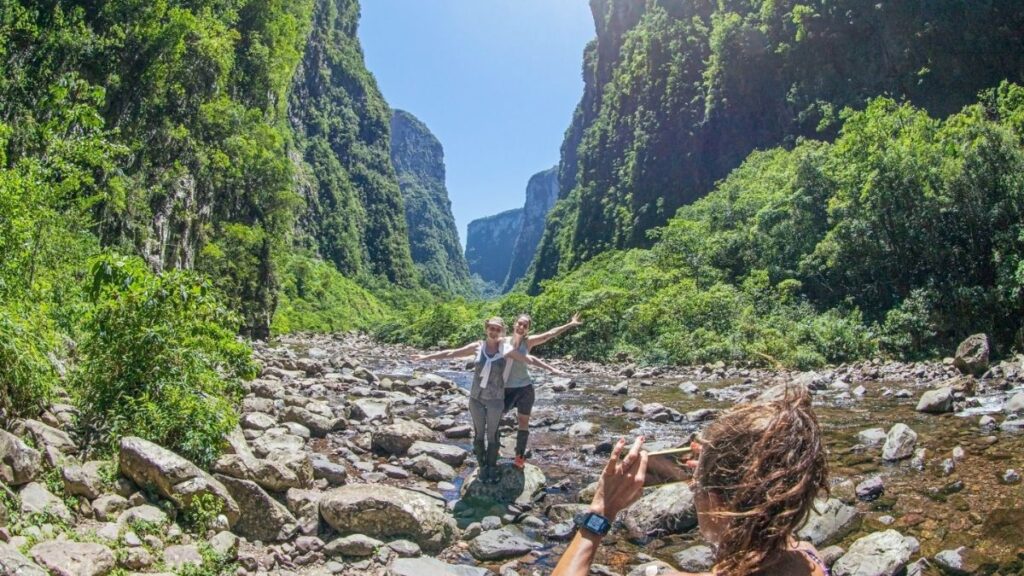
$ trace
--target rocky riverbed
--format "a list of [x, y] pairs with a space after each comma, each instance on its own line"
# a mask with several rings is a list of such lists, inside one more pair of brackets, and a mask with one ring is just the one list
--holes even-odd
[[[57, 404], [38, 421], [22, 421], [0, 436], [0, 477], [8, 487], [4, 505], [25, 516], [45, 511], [34, 525], [0, 528], [0, 573], [101, 575], [116, 569], [141, 572], [172, 571], [208, 560], [210, 549], [237, 563], [237, 574], [266, 573], [417, 576], [549, 573], [573, 531], [572, 518], [582, 510], [614, 439], [644, 433], [654, 448], [681, 445], [721, 410], [793, 379], [811, 387], [830, 451], [832, 491], [799, 535], [818, 544], [838, 575], [1024, 573], [1024, 432], [1024, 369], [1019, 358], [991, 366], [979, 359], [918, 364], [873, 361], [806, 373], [712, 366], [663, 369], [554, 360], [572, 379], [541, 377], [532, 425], [530, 464], [521, 472], [504, 462], [497, 486], [475, 483], [465, 396], [470, 377], [464, 362], [412, 364], [412, 349], [381, 345], [358, 335], [289, 337], [255, 349], [264, 371], [247, 388], [240, 428], [232, 435], [228, 452], [207, 472], [145, 440], [125, 438], [118, 455], [119, 473], [104, 472], [105, 463], [79, 461], [73, 441], [63, 430], [73, 409]], [[599, 554], [595, 574], [652, 575], [676, 568], [704, 570], [711, 552], [698, 536], [691, 494], [682, 484], [655, 488], [621, 517]], [[192, 502], [215, 503], [220, 513], [200, 535], [182, 529]], [[77, 496], [77, 506], [68, 508], [44, 480], [47, 463], [57, 463], [64, 493]]]

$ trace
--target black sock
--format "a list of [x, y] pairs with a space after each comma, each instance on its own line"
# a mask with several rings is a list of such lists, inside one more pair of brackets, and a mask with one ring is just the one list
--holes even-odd
[[525, 456], [527, 444], [529, 436], [529, 430], [518, 430], [516, 440], [515, 454], [518, 456]]

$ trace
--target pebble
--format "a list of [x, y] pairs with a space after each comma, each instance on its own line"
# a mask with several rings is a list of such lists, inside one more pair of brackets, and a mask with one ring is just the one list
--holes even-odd
[[1001, 477], [1001, 481], [1005, 484], [1017, 484], [1021, 482], [1021, 476], [1016, 470], [1012, 469], [1007, 469]]
[[859, 483], [856, 487], [856, 494], [858, 498], [863, 501], [871, 501], [876, 499], [881, 496], [884, 490], [884, 485], [881, 477], [875, 476]]

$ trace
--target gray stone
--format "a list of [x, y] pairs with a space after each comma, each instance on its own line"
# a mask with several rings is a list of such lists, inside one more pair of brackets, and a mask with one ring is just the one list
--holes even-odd
[[420, 556], [422, 552], [418, 544], [404, 539], [400, 539], [387, 543], [388, 547], [396, 553], [401, 558], [410, 558]]
[[696, 526], [697, 518], [693, 495], [688, 485], [684, 483], [674, 483], [661, 486], [647, 492], [642, 498], [627, 509], [620, 516], [628, 530], [631, 538], [635, 540], [642, 540], [665, 533], [676, 533], [688, 530]]
[[23, 436], [30, 436], [37, 447], [51, 447], [64, 454], [72, 454], [77, 452], [77, 447], [68, 434], [62, 430], [53, 427], [36, 420], [28, 419], [17, 422], [14, 427], [15, 431]]
[[228, 531], [221, 531], [208, 540], [211, 548], [222, 557], [228, 560], [233, 560], [237, 558], [239, 543], [239, 537]]
[[434, 432], [420, 423], [407, 420], [397, 419], [393, 423], [380, 428], [371, 435], [371, 446], [375, 452], [400, 456], [405, 455], [416, 441], [423, 441], [428, 442], [434, 440], [435, 436]]
[[450, 466], [461, 466], [468, 456], [469, 452], [459, 446], [429, 442], [419, 441], [415, 441], [410, 447], [407, 452], [408, 456], [413, 458], [423, 454], [441, 461]]
[[859, 527], [862, 519], [861, 514], [853, 507], [845, 504], [837, 498], [830, 498], [826, 500], [816, 499], [806, 522], [797, 531], [797, 538], [809, 541], [817, 547], [827, 546], [839, 541], [848, 534]]
[[1019, 392], [1009, 399], [1003, 408], [1003, 411], [1008, 414], [1017, 414], [1024, 415], [1024, 392]]
[[31, 549], [30, 553], [36, 563], [44, 567], [54, 576], [101, 576], [111, 571], [116, 566], [115, 558], [110, 549], [101, 544], [64, 541], [49, 541], [37, 544]]
[[65, 464], [61, 469], [61, 473], [64, 484], [65, 491], [72, 495], [83, 496], [91, 501], [102, 495], [104, 482], [100, 471], [108, 463], [100, 461], [90, 461], [80, 466], [75, 464]]
[[495, 561], [519, 557], [530, 552], [540, 544], [528, 539], [520, 533], [511, 529], [504, 528], [502, 529], [486, 531], [469, 542], [469, 550], [473, 557], [481, 561]]
[[305, 426], [313, 436], [322, 437], [333, 431], [342, 430], [347, 426], [344, 420], [331, 417], [316, 413], [306, 408], [295, 406], [288, 406], [281, 414], [280, 418], [282, 422], [294, 422]]
[[268, 414], [260, 412], [253, 412], [244, 415], [240, 420], [239, 425], [244, 429], [261, 431], [278, 426], [277, 420]]
[[421, 454], [412, 460], [410, 467], [414, 472], [425, 479], [433, 481], [439, 481], [450, 480], [456, 476], [455, 470], [447, 464], [425, 454]]
[[567, 433], [571, 436], [591, 436], [597, 433], [598, 428], [596, 424], [586, 421], [581, 421], [570, 426]]
[[41, 454], [16, 436], [4, 430], [0, 430], [0, 480], [9, 485], [16, 486], [31, 482], [37, 478], [41, 470], [42, 462]]
[[961, 547], [956, 549], [949, 549], [941, 551], [934, 556], [935, 563], [943, 573], [955, 576], [967, 575], [974, 572], [967, 570], [967, 563], [964, 557], [966, 547]]
[[250, 540], [269, 542], [287, 540], [296, 533], [297, 521], [284, 506], [272, 498], [258, 485], [252, 481], [233, 478], [218, 473], [215, 478], [225, 486], [239, 507], [240, 515], [232, 528], [234, 532]]
[[197, 546], [193, 545], [170, 545], [164, 551], [164, 562], [168, 568], [176, 572], [183, 567], [188, 564], [196, 566], [202, 566], [203, 562], [203, 558]]
[[322, 479], [327, 480], [328, 484], [336, 486], [345, 484], [347, 477], [347, 470], [343, 465], [332, 462], [325, 456], [317, 454], [310, 458], [313, 470], [313, 477], [316, 479]]
[[351, 402], [350, 419], [363, 422], [382, 421], [388, 421], [391, 417], [391, 403], [387, 401], [383, 400], [368, 398], [360, 398]]
[[893, 461], [904, 459], [912, 456], [916, 445], [917, 437], [917, 433], [902, 423], [897, 423], [888, 432], [882, 453], [883, 459]]
[[137, 522], [141, 522], [152, 525], [158, 526], [162, 526], [169, 523], [169, 519], [166, 513], [158, 508], [149, 504], [129, 508], [120, 514], [117, 519], [118, 526], [128, 526]]
[[855, 491], [858, 499], [865, 501], [869, 501], [877, 499], [884, 492], [884, 484], [881, 476], [874, 476], [859, 483], [856, 487]]
[[469, 438], [472, 434], [472, 430], [471, 425], [465, 424], [463, 425], [459, 425], [453, 426], [444, 430], [445, 437], [449, 439], [454, 439]]
[[1024, 418], [1020, 418], [1016, 419], [1008, 419], [1003, 421], [999, 426], [1000, 430], [1010, 433], [1024, 432]]
[[473, 501], [489, 501], [508, 504], [512, 503], [523, 505], [531, 502], [534, 495], [543, 490], [547, 479], [538, 467], [528, 464], [521, 470], [508, 463], [499, 463], [496, 468], [497, 482], [490, 484], [486, 484], [478, 480], [479, 470], [474, 471], [463, 485], [461, 497], [466, 500]]
[[104, 522], [111, 521], [128, 507], [128, 502], [126, 498], [116, 494], [107, 494], [96, 498], [92, 503], [92, 507], [94, 515], [97, 521]]
[[42, 568], [35, 564], [20, 552], [16, 547], [6, 543], [0, 543], [0, 574], [7, 576], [48, 576], [48, 573]]
[[319, 505], [321, 515], [328, 524], [341, 534], [361, 534], [380, 539], [405, 538], [415, 542], [428, 552], [435, 553], [451, 544], [455, 539], [457, 531], [454, 519], [445, 510], [442, 502], [420, 493], [384, 485], [347, 485], [324, 493]]
[[299, 532], [303, 534], [317, 534], [320, 520], [319, 507], [319, 501], [322, 495], [320, 491], [297, 489], [288, 489], [286, 496], [286, 504], [297, 520]]
[[117, 563], [123, 567], [130, 570], [142, 570], [156, 563], [156, 559], [150, 551], [143, 547], [138, 547], [134, 548], [127, 548], [122, 551]]
[[627, 576], [666, 576], [675, 572], [674, 568], [668, 564], [659, 560], [654, 560], [645, 562], [632, 568], [627, 574]]
[[865, 446], [871, 447], [883, 444], [887, 435], [885, 431], [881, 428], [868, 428], [858, 433], [858, 441]]
[[255, 482], [265, 489], [277, 492], [285, 491], [289, 488], [300, 487], [304, 485], [295, 473], [283, 464], [265, 459], [249, 458], [234, 454], [227, 454], [220, 457], [214, 464], [212, 468], [214, 472], [231, 477]]
[[73, 521], [73, 516], [62, 500], [51, 493], [41, 484], [37, 482], [31, 482], [24, 487], [18, 495], [21, 502], [20, 510], [23, 515], [39, 514], [49, 514], [69, 524]]
[[962, 373], [977, 376], [981, 376], [989, 368], [989, 356], [990, 350], [987, 336], [983, 333], [979, 333], [968, 337], [957, 348], [954, 360], [954, 364]]
[[287, 428], [281, 427], [269, 429], [252, 442], [252, 449], [257, 456], [264, 457], [273, 452], [288, 452], [293, 453], [300, 452], [304, 449], [306, 441], [302, 438], [290, 433]]
[[484, 568], [461, 565], [451, 565], [431, 557], [420, 557], [418, 558], [401, 558], [393, 562], [390, 568], [389, 576], [490, 576], [492, 572]]
[[714, 564], [714, 552], [709, 546], [703, 545], [699, 545], [688, 548], [673, 555], [673, 559], [679, 570], [686, 572], [708, 572]]
[[953, 392], [951, 388], [943, 387], [925, 392], [921, 397], [916, 407], [916, 411], [928, 413], [944, 413], [952, 411], [953, 399]]
[[914, 537], [905, 537], [894, 529], [870, 534], [855, 541], [844, 556], [840, 558], [832, 568], [834, 576], [893, 576], [906, 566], [911, 557], [919, 550], [919, 543]]
[[327, 556], [332, 557], [336, 556], [365, 557], [373, 555], [384, 543], [377, 539], [361, 534], [352, 534], [352, 535], [341, 537], [333, 540], [326, 545], [324, 549]]
[[171, 451], [143, 439], [131, 436], [122, 438], [120, 445], [119, 460], [121, 473], [140, 486], [151, 486], [162, 496], [169, 499], [182, 509], [188, 509], [193, 498], [202, 494], [207, 494], [217, 499], [222, 504], [222, 512], [232, 526], [239, 516], [239, 507], [221, 483], [192, 463]]

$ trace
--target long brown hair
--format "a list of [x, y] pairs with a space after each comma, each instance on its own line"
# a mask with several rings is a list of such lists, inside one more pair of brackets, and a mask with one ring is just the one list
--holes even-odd
[[810, 395], [804, 386], [790, 385], [780, 399], [740, 405], [726, 412], [706, 429], [701, 438], [702, 450], [696, 473], [698, 489], [710, 491], [718, 496], [724, 505], [724, 510], [711, 512], [729, 519], [716, 552], [715, 575], [734, 576], [759, 573], [773, 557], [787, 548], [791, 534], [804, 522], [817, 496], [828, 493], [826, 455], [818, 422], [811, 406]]
[[511, 340], [510, 338], [512, 348], [517, 350], [522, 340], [520, 336], [515, 330], [515, 326], [522, 320], [526, 320], [528, 324], [526, 332], [526, 337], [528, 338], [530, 329], [532, 326], [532, 318], [529, 314], [523, 313], [518, 316], [513, 327]]

